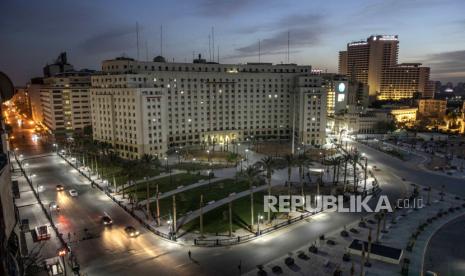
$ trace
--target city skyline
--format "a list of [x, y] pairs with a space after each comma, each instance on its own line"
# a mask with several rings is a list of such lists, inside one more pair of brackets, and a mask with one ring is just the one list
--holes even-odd
[[[460, 31], [465, 22], [459, 11], [464, 4], [459, 1], [363, 1], [344, 3], [339, 1], [310, 3], [288, 6], [276, 1], [193, 1], [176, 1], [172, 3], [154, 3], [144, 2], [123, 9], [123, 4], [79, 2], [54, 5], [50, 3], [5, 2], [0, 4], [7, 13], [1, 20], [0, 29], [9, 43], [2, 45], [0, 69], [9, 74], [17, 86], [25, 85], [30, 78], [42, 75], [41, 69], [47, 62], [51, 63], [59, 51], [68, 51], [70, 62], [78, 68], [100, 69], [101, 60], [110, 59], [123, 54], [137, 59], [136, 21], [139, 26], [139, 60], [151, 59], [160, 53], [160, 25], [163, 25], [163, 55], [170, 61], [191, 62], [193, 53], [209, 58], [209, 34], [214, 26], [215, 46], [214, 55], [217, 59], [217, 45], [220, 52], [220, 63], [258, 62], [258, 45], [260, 40], [262, 62], [287, 63], [287, 37], [290, 32], [290, 62], [337, 73], [338, 51], [343, 50], [348, 42], [367, 38], [371, 34], [399, 34], [400, 45], [399, 58], [406, 62], [420, 62], [431, 67], [431, 79], [436, 80], [458, 82], [465, 80], [465, 66], [462, 62], [465, 52], [461, 47], [465, 39]], [[173, 14], [177, 14], [177, 21], [171, 18]], [[377, 23], [372, 23], [373, 16], [378, 19]], [[423, 16], [410, 16], [419, 13]], [[22, 20], [15, 20], [12, 16]]]

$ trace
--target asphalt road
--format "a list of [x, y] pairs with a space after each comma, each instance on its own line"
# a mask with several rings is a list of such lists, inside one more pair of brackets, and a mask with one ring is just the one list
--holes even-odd
[[[193, 248], [166, 241], [142, 229], [133, 218], [96, 188], [91, 188], [88, 182], [57, 156], [29, 159], [28, 172], [36, 175], [33, 179], [34, 184], [42, 185], [44, 189], [41, 193], [41, 199], [47, 202], [56, 201], [60, 206], [62, 211], [52, 213], [55, 221], [67, 240], [67, 233], [71, 233], [71, 247], [81, 265], [81, 270], [89, 275], [145, 275], [149, 274], [172, 275], [239, 275], [238, 263], [242, 263], [241, 270], [245, 272], [255, 269], [256, 265], [266, 263], [308, 244], [320, 235], [342, 227], [360, 218], [360, 214], [348, 213], [339, 213], [321, 214], [310, 220], [299, 223], [282, 230], [241, 245], [221, 248]], [[409, 185], [400, 179], [404, 177], [409, 181], [424, 181], [444, 183], [444, 178], [434, 175], [429, 175], [412, 165], [361, 145], [361, 150], [367, 154], [370, 164], [382, 169], [377, 174], [384, 192], [394, 197], [405, 194]], [[18, 154], [23, 154], [24, 158], [43, 153], [49, 153], [51, 149], [43, 146], [40, 142], [33, 142], [31, 138], [32, 133], [26, 130], [16, 130], [15, 137], [22, 137], [15, 146], [19, 148]], [[138, 238], [128, 238], [122, 229], [127, 225], [134, 225], [142, 232]], [[110, 215], [114, 221], [114, 225], [110, 228], [103, 227], [100, 222], [100, 217], [105, 214]], [[71, 197], [68, 193], [68, 189], [76, 189], [79, 193], [79, 197]], [[57, 192], [55, 188], [58, 183], [65, 187], [65, 191]], [[84, 228], [88, 229], [89, 239], [82, 240], [86, 235]], [[192, 259], [188, 259], [188, 250], [192, 251]]]

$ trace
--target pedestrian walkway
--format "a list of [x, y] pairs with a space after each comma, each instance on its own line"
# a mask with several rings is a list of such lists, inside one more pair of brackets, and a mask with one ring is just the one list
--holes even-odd
[[[229, 178], [223, 177], [219, 178], [214, 178], [210, 180], [202, 180], [196, 183], [190, 185], [184, 186], [180, 186], [175, 189], [162, 193], [160, 193], [159, 198], [160, 199], [161, 199], [172, 196], [172, 195], [187, 191], [193, 189], [204, 186], [205, 185], [211, 184], [222, 181]], [[156, 195], [154, 196], [149, 198], [149, 199], [143, 200], [139, 202], [139, 205], [143, 205], [147, 204], [147, 200], [148, 200], [149, 203], [155, 202], [157, 200], [157, 196]]]
[[[351, 275], [350, 271], [353, 265], [355, 275], [361, 274], [362, 258], [353, 254], [347, 254], [347, 248], [354, 239], [367, 241], [371, 228], [371, 238], [374, 243], [378, 236], [380, 244], [404, 250], [400, 264], [393, 264], [376, 260], [370, 259], [371, 266], [363, 267], [365, 275], [399, 275], [405, 258], [410, 259], [409, 271], [408, 275], [420, 275], [425, 248], [429, 239], [437, 229], [449, 221], [464, 214], [463, 200], [451, 194], [445, 194], [443, 202], [438, 190], [432, 190], [431, 195], [431, 205], [426, 205], [427, 201], [423, 200], [424, 208], [408, 208], [400, 209], [394, 213], [390, 213], [378, 223], [373, 213], [364, 218], [364, 227], [358, 221], [329, 233], [324, 233], [324, 237], [310, 241], [301, 248], [280, 257], [266, 264], [256, 264], [268, 273], [280, 269], [283, 275], [334, 275], [339, 269], [343, 275]], [[414, 233], [418, 233], [411, 251], [406, 250]], [[421, 187], [420, 197], [427, 198], [426, 191]], [[309, 251], [311, 244], [317, 248], [317, 254]], [[246, 275], [257, 275], [257, 270], [251, 270]], [[342, 230], [347, 231], [347, 238], [342, 235]], [[313, 220], [319, 220], [320, 216], [316, 215]], [[342, 260], [344, 255], [348, 255], [346, 261]], [[443, 212], [443, 216], [437, 217], [439, 212]], [[292, 263], [288, 260], [285, 262], [287, 258], [292, 258]], [[421, 226], [423, 230], [417, 232]], [[433, 217], [436, 219], [428, 220]]]

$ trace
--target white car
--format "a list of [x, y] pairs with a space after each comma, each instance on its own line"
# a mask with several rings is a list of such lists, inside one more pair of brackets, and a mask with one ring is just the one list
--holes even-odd
[[70, 191], [69, 189], [69, 194], [73, 197], [77, 197], [78, 196], [78, 192], [76, 190], [72, 189]]

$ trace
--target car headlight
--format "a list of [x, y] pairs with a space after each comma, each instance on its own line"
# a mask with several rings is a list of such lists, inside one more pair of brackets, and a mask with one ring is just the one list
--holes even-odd
[[136, 231], [135, 234], [138, 235], [139, 233], [139, 231]]

